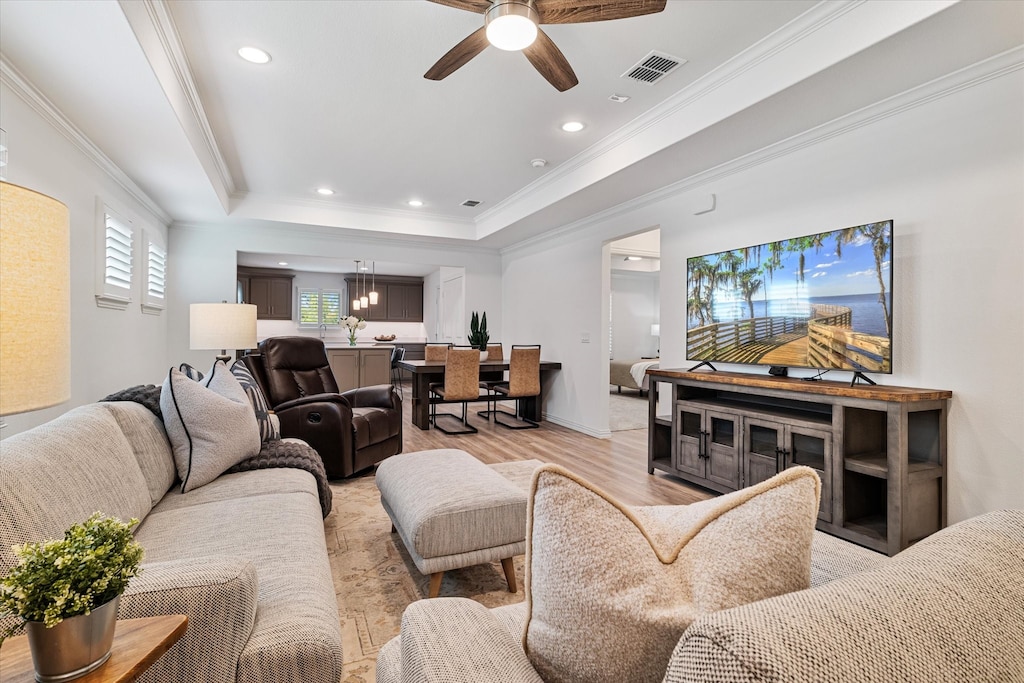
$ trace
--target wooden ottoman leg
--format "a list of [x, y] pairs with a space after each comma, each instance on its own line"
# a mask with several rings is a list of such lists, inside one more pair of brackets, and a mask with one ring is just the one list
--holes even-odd
[[517, 586], [514, 563], [513, 562], [513, 558], [506, 558], [501, 560], [502, 565], [509, 589], [509, 593], [517, 593]]
[[433, 598], [438, 597], [444, 572], [441, 572], [436, 572], [430, 575], [430, 579], [428, 597]]

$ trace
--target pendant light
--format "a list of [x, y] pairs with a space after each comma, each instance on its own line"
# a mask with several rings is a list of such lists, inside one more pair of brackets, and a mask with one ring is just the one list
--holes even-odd
[[[359, 299], [362, 309], [368, 309], [369, 305], [369, 300], [366, 293], [365, 282], [365, 266], [363, 266], [361, 270], [363, 271], [363, 279], [362, 294]], [[365, 263], [365, 261], [362, 262]]]
[[369, 293], [369, 305], [377, 305], [379, 296], [377, 291], [375, 289], [375, 260], [372, 267], [373, 268], [372, 273], [373, 276], [372, 281], [371, 291]]
[[356, 269], [355, 290], [353, 293], [355, 297], [352, 301], [351, 310], [352, 312], [361, 311], [361, 302], [358, 296], [358, 289], [359, 267], [360, 261], [355, 259]]

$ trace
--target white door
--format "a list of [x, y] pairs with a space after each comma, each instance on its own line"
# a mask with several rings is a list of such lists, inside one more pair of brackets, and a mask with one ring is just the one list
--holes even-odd
[[464, 277], [460, 275], [443, 281], [441, 295], [441, 341], [446, 343], [465, 344], [465, 332]]

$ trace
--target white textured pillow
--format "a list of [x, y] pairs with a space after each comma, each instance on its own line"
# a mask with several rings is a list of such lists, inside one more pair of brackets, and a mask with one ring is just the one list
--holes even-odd
[[528, 510], [526, 589], [528, 610], [523, 646], [537, 671], [547, 683], [636, 683], [661, 681], [674, 647], [689, 624], [700, 615], [809, 587], [811, 549], [821, 485], [814, 470], [797, 466], [753, 487], [688, 506], [627, 507], [563, 468], [547, 464], [534, 474]]
[[261, 447], [260, 433], [252, 407], [241, 385], [223, 362], [216, 362], [207, 381], [201, 383], [192, 380], [176, 368], [171, 368], [162, 388], [160, 402], [165, 428], [173, 449], [175, 464], [184, 493], [209, 483], [226, 470], [241, 461], [258, 453]]

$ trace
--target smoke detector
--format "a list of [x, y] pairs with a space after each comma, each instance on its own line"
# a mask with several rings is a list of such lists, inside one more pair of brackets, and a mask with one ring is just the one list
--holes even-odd
[[544, 159], [540, 158], [537, 158], [530, 161], [531, 166], [535, 168], [542, 168], [546, 166], [548, 162]]

